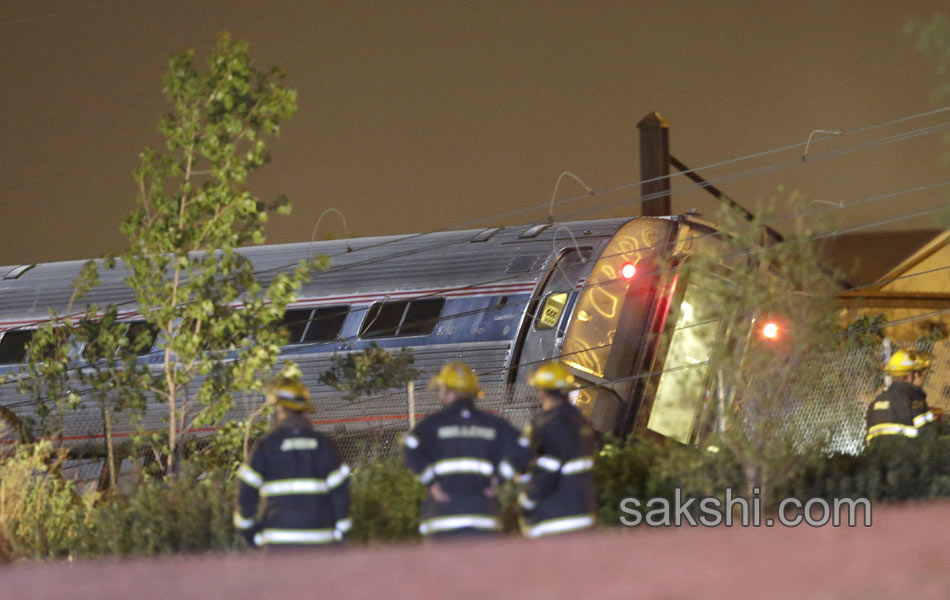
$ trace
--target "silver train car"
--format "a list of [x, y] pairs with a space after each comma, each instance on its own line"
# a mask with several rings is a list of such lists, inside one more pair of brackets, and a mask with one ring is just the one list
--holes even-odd
[[[708, 346], [723, 327], [720, 307], [705, 306], [700, 286], [690, 285], [682, 269], [663, 274], [665, 264], [679, 265], [715, 242], [711, 227], [686, 217], [608, 219], [254, 247], [243, 250], [264, 282], [306, 257], [322, 253], [332, 258], [329, 270], [316, 273], [288, 309], [286, 320], [290, 340], [281, 353], [299, 364], [318, 407], [318, 424], [337, 429], [365, 422], [406, 422], [405, 401], [366, 402], [356, 410], [318, 380], [333, 354], [357, 350], [374, 343], [391, 350], [411, 349], [423, 382], [449, 360], [469, 362], [502, 405], [539, 362], [559, 357], [584, 385], [575, 399], [601, 432], [665, 437], [687, 443], [697, 435], [703, 410]], [[32, 332], [51, 310], [66, 311], [73, 281], [84, 261], [0, 267], [0, 375], [18, 377]], [[137, 327], [144, 324], [120, 269], [103, 270], [101, 284], [83, 302], [122, 306], [122, 318]], [[80, 444], [103, 439], [99, 408], [92, 401], [64, 414], [60, 438]], [[0, 405], [5, 413], [35, 419], [35, 407], [10, 381], [0, 386]], [[159, 428], [168, 409], [158, 403], [148, 408], [142, 426]], [[163, 355], [157, 344], [140, 359], [159, 368]], [[112, 434], [126, 436], [135, 426], [120, 416]], [[0, 434], [0, 444], [10, 444], [16, 435], [9, 427]], [[250, 411], [247, 404], [237, 407], [233, 419]]]

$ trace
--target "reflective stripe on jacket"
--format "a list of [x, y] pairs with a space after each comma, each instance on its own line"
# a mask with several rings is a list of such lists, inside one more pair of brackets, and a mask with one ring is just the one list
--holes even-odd
[[[242, 464], [237, 473], [239, 481], [238, 506], [234, 516], [234, 526], [241, 530], [257, 530], [257, 544], [304, 545], [332, 543], [341, 540], [351, 527], [349, 512], [349, 467], [341, 462], [336, 449], [329, 437], [314, 430], [302, 415], [291, 414], [257, 444], [248, 464]], [[263, 515], [258, 522], [257, 517], [260, 499], [264, 499]]]
[[588, 420], [571, 404], [565, 403], [538, 415], [531, 427], [531, 442], [537, 453], [537, 458], [531, 471], [529, 484], [519, 496], [519, 503], [524, 513], [524, 534], [531, 537], [570, 532], [592, 527], [596, 524], [593, 479], [594, 430]]
[[935, 420], [935, 416], [926, 403], [926, 394], [920, 387], [907, 382], [896, 381], [885, 391], [878, 396], [868, 405], [866, 443], [882, 436], [898, 436], [906, 438], [917, 438], [921, 427]]
[[476, 409], [471, 399], [456, 399], [452, 404], [425, 418], [404, 440], [404, 457], [406, 465], [428, 488], [436, 483], [449, 498], [448, 502], [438, 502], [429, 494], [423, 504], [419, 531], [424, 535], [469, 529], [490, 531], [501, 529], [500, 507], [493, 488], [499, 481], [512, 479], [526, 468], [532, 456], [528, 440], [520, 437], [518, 431], [501, 418]]

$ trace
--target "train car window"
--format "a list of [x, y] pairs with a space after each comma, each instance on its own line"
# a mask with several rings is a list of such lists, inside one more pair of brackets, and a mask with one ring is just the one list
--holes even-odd
[[15, 330], [4, 332], [0, 341], [0, 364], [17, 364], [25, 361], [27, 353], [27, 347], [33, 336], [33, 330]]
[[373, 304], [364, 318], [360, 331], [360, 337], [367, 338], [395, 336], [407, 306], [408, 301], [397, 301], [393, 302], [383, 302]]
[[433, 331], [440, 316], [445, 302], [444, 298], [436, 298], [432, 299], [418, 300], [410, 302], [404, 318], [397, 335], [427, 335]]
[[324, 308], [315, 309], [312, 316], [310, 318], [310, 322], [303, 339], [304, 342], [321, 342], [334, 340], [338, 337], [341, 331], [345, 320], [349, 313], [350, 306], [333, 306]]
[[134, 321], [129, 324], [126, 335], [131, 344], [137, 356], [142, 356], [150, 353], [154, 345], [158, 335], [158, 330], [152, 325], [145, 321]]
[[494, 236], [497, 233], [503, 229], [503, 227], [493, 227], [482, 230], [478, 233], [472, 238], [471, 242], [483, 242], [488, 240]]
[[538, 236], [542, 232], [551, 226], [551, 223], [546, 223], [542, 224], [538, 224], [530, 227], [519, 235], [519, 238], [530, 238]]
[[548, 294], [543, 303], [541, 309], [538, 313], [535, 322], [535, 328], [539, 330], [553, 329], [556, 326], [560, 318], [569, 295], [565, 292]]
[[291, 310], [286, 310], [281, 325], [288, 332], [288, 344], [295, 344], [300, 343], [303, 338], [313, 311], [312, 309], [295, 309]]

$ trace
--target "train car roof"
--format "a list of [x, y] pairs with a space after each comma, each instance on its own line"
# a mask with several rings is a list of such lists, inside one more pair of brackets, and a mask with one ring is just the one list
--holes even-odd
[[[315, 273], [298, 295], [301, 304], [364, 303], [382, 299], [425, 295], [448, 296], [481, 293], [503, 294], [528, 292], [533, 289], [550, 257], [560, 248], [575, 246], [594, 248], [617, 232], [630, 218], [607, 219], [365, 238], [244, 247], [240, 252], [250, 258], [261, 281], [265, 284], [279, 273], [293, 269], [300, 260], [321, 254], [330, 257], [330, 267], [325, 271]], [[86, 260], [0, 267], [0, 329], [29, 326], [46, 319], [49, 310], [65, 313], [72, 292], [71, 284]], [[87, 302], [101, 306], [119, 304], [123, 313], [133, 314], [138, 311], [131, 292], [124, 283], [126, 272], [121, 265], [115, 269], [100, 269], [101, 285], [93, 289], [73, 310], [81, 310]]]

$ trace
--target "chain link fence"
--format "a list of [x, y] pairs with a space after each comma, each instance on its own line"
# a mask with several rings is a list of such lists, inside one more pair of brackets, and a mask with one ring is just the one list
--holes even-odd
[[[887, 351], [881, 346], [815, 354], [805, 362], [775, 374], [773, 394], [783, 398], [779, 409], [794, 433], [806, 442], [820, 442], [828, 452], [860, 453], [863, 449], [864, 415], [867, 405], [885, 386], [886, 380], [880, 369]], [[401, 436], [410, 429], [410, 399], [406, 389], [354, 400], [322, 388], [313, 394], [317, 410], [311, 415], [315, 428], [331, 435], [345, 461], [355, 466], [399, 455]], [[94, 403], [86, 403], [74, 410], [66, 410], [53, 425], [61, 427], [58, 439], [89, 454], [83, 458], [71, 458], [64, 463], [64, 473], [77, 482], [82, 491], [94, 490], [107, 480], [108, 474], [102, 457], [104, 444], [103, 411]], [[475, 403], [481, 409], [503, 417], [520, 430], [537, 412], [536, 391], [524, 384], [512, 385], [490, 383], [484, 386], [484, 396]], [[155, 458], [146, 453], [130, 454], [129, 436], [139, 425], [126, 414], [113, 415], [112, 438], [119, 457], [116, 476], [120, 486], [133, 481], [141, 464]], [[934, 354], [934, 362], [926, 386], [929, 404], [936, 409], [950, 412], [950, 340], [924, 346]], [[438, 391], [427, 389], [417, 381], [412, 396], [413, 412], [417, 421], [441, 408]], [[262, 405], [258, 394], [239, 397], [227, 420], [244, 420]], [[11, 451], [16, 446], [17, 432], [8, 419], [0, 427], [0, 449]], [[166, 409], [159, 404], [147, 411], [141, 425], [147, 429], [160, 428]], [[27, 405], [4, 402], [5, 408], [24, 419], [37, 418]], [[193, 436], [208, 438], [215, 430], [209, 428], [193, 432]]]

